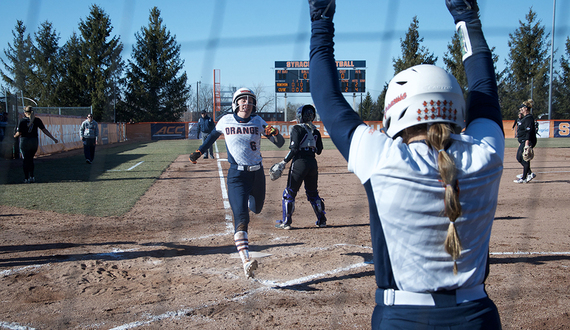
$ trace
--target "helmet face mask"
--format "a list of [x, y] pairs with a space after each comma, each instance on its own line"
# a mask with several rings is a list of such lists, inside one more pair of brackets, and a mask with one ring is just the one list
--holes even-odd
[[239, 88], [234, 94], [232, 100], [232, 109], [235, 115], [239, 110], [239, 106], [238, 102], [239, 100], [247, 97], [247, 99], [249, 104], [253, 104], [253, 109], [251, 113], [255, 113], [257, 109], [256, 106], [256, 97], [254, 93], [254, 92], [249, 89], [245, 88]]
[[298, 108], [296, 112], [296, 119], [298, 123], [307, 123], [312, 122], [315, 118], [316, 114], [316, 110], [313, 105], [309, 104], [307, 104]]
[[455, 78], [444, 70], [434, 65], [417, 65], [398, 73], [389, 83], [385, 101], [383, 125], [387, 135], [393, 138], [397, 137], [406, 128], [421, 124], [450, 123], [457, 133], [465, 126], [465, 103], [462, 90]]

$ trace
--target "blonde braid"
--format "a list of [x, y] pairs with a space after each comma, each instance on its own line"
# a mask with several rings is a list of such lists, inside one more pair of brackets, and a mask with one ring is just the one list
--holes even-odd
[[444, 204], [445, 208], [444, 212], [450, 221], [444, 245], [446, 252], [451, 255], [454, 261], [454, 275], [458, 272], [456, 260], [460, 257], [462, 248], [460, 239], [455, 226], [455, 221], [462, 214], [461, 205], [459, 199], [459, 186], [457, 178], [457, 170], [454, 161], [445, 149], [451, 142], [450, 136], [452, 132], [451, 128], [448, 124], [438, 123], [430, 126], [428, 130], [428, 144], [432, 147], [439, 151], [438, 156], [438, 167], [441, 178], [445, 186]]

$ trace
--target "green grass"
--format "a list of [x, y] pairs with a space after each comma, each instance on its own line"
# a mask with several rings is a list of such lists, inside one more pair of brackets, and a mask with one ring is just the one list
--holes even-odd
[[[545, 138], [543, 139], [539, 138], [537, 142], [536, 148], [566, 148], [570, 147], [570, 138]], [[508, 138], [505, 142], [505, 148], [518, 148], [519, 144], [517, 139], [512, 138]]]
[[[23, 184], [22, 160], [0, 160], [0, 205], [15, 206], [29, 209], [53, 211], [61, 213], [80, 214], [95, 216], [119, 216], [129, 211], [140, 197], [144, 194], [174, 160], [181, 154], [190, 154], [201, 144], [201, 140], [172, 140], [138, 143], [118, 144], [104, 149], [98, 147], [94, 163], [87, 165], [81, 152], [67, 157], [40, 157], [35, 160], [35, 173], [38, 183], [32, 184]], [[570, 147], [570, 139], [553, 138], [551, 139], [539, 139], [538, 148], [548, 147], [553, 148]], [[289, 141], [280, 149], [265, 139], [262, 142], [262, 151], [275, 150], [288, 150]], [[517, 139], [506, 139], [506, 148], [518, 148]], [[325, 149], [336, 149], [330, 138], [322, 140]], [[224, 140], [219, 140], [217, 144], [219, 152], [226, 152]]]
[[181, 154], [188, 154], [199, 146], [200, 140], [176, 140], [126, 144], [121, 144], [105, 149], [99, 148], [96, 152], [93, 164], [86, 164], [82, 154], [61, 158], [36, 158], [35, 163], [35, 173], [38, 183], [32, 184], [23, 184], [22, 160], [3, 160], [0, 164], [0, 204], [39, 210], [47, 210], [63, 213], [105, 216], [121, 215], [129, 211], [137, 201], [149, 188], [172, 162]]

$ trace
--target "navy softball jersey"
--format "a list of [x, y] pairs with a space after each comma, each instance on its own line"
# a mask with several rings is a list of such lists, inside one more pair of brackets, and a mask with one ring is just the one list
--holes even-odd
[[327, 20], [313, 21], [310, 54], [311, 93], [322, 120], [337, 148], [348, 161], [348, 169], [356, 174], [364, 185], [368, 196], [376, 281], [379, 288], [403, 290], [415, 292], [430, 292], [474, 287], [484, 282], [488, 269], [488, 244], [497, 203], [500, 178], [503, 170], [504, 142], [501, 117], [490, 52], [474, 54], [464, 62], [472, 98], [467, 110], [467, 129], [461, 134], [452, 136], [453, 142], [447, 151], [456, 162], [463, 215], [455, 222], [463, 248], [458, 263], [458, 274], [454, 275], [452, 257], [444, 251], [444, 243], [450, 219], [444, 215], [444, 190], [437, 167], [437, 151], [431, 150], [423, 141], [406, 144], [399, 138], [393, 139], [366, 126], [344, 98], [339, 88], [333, 46], [334, 24]]

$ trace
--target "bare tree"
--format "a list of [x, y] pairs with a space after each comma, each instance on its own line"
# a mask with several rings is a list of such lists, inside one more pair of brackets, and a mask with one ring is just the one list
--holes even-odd
[[261, 85], [261, 82], [251, 87], [252, 91], [255, 93], [257, 101], [257, 112], [274, 112], [270, 110], [273, 108], [274, 101], [274, 94], [272, 94], [266, 90], [266, 86]]

